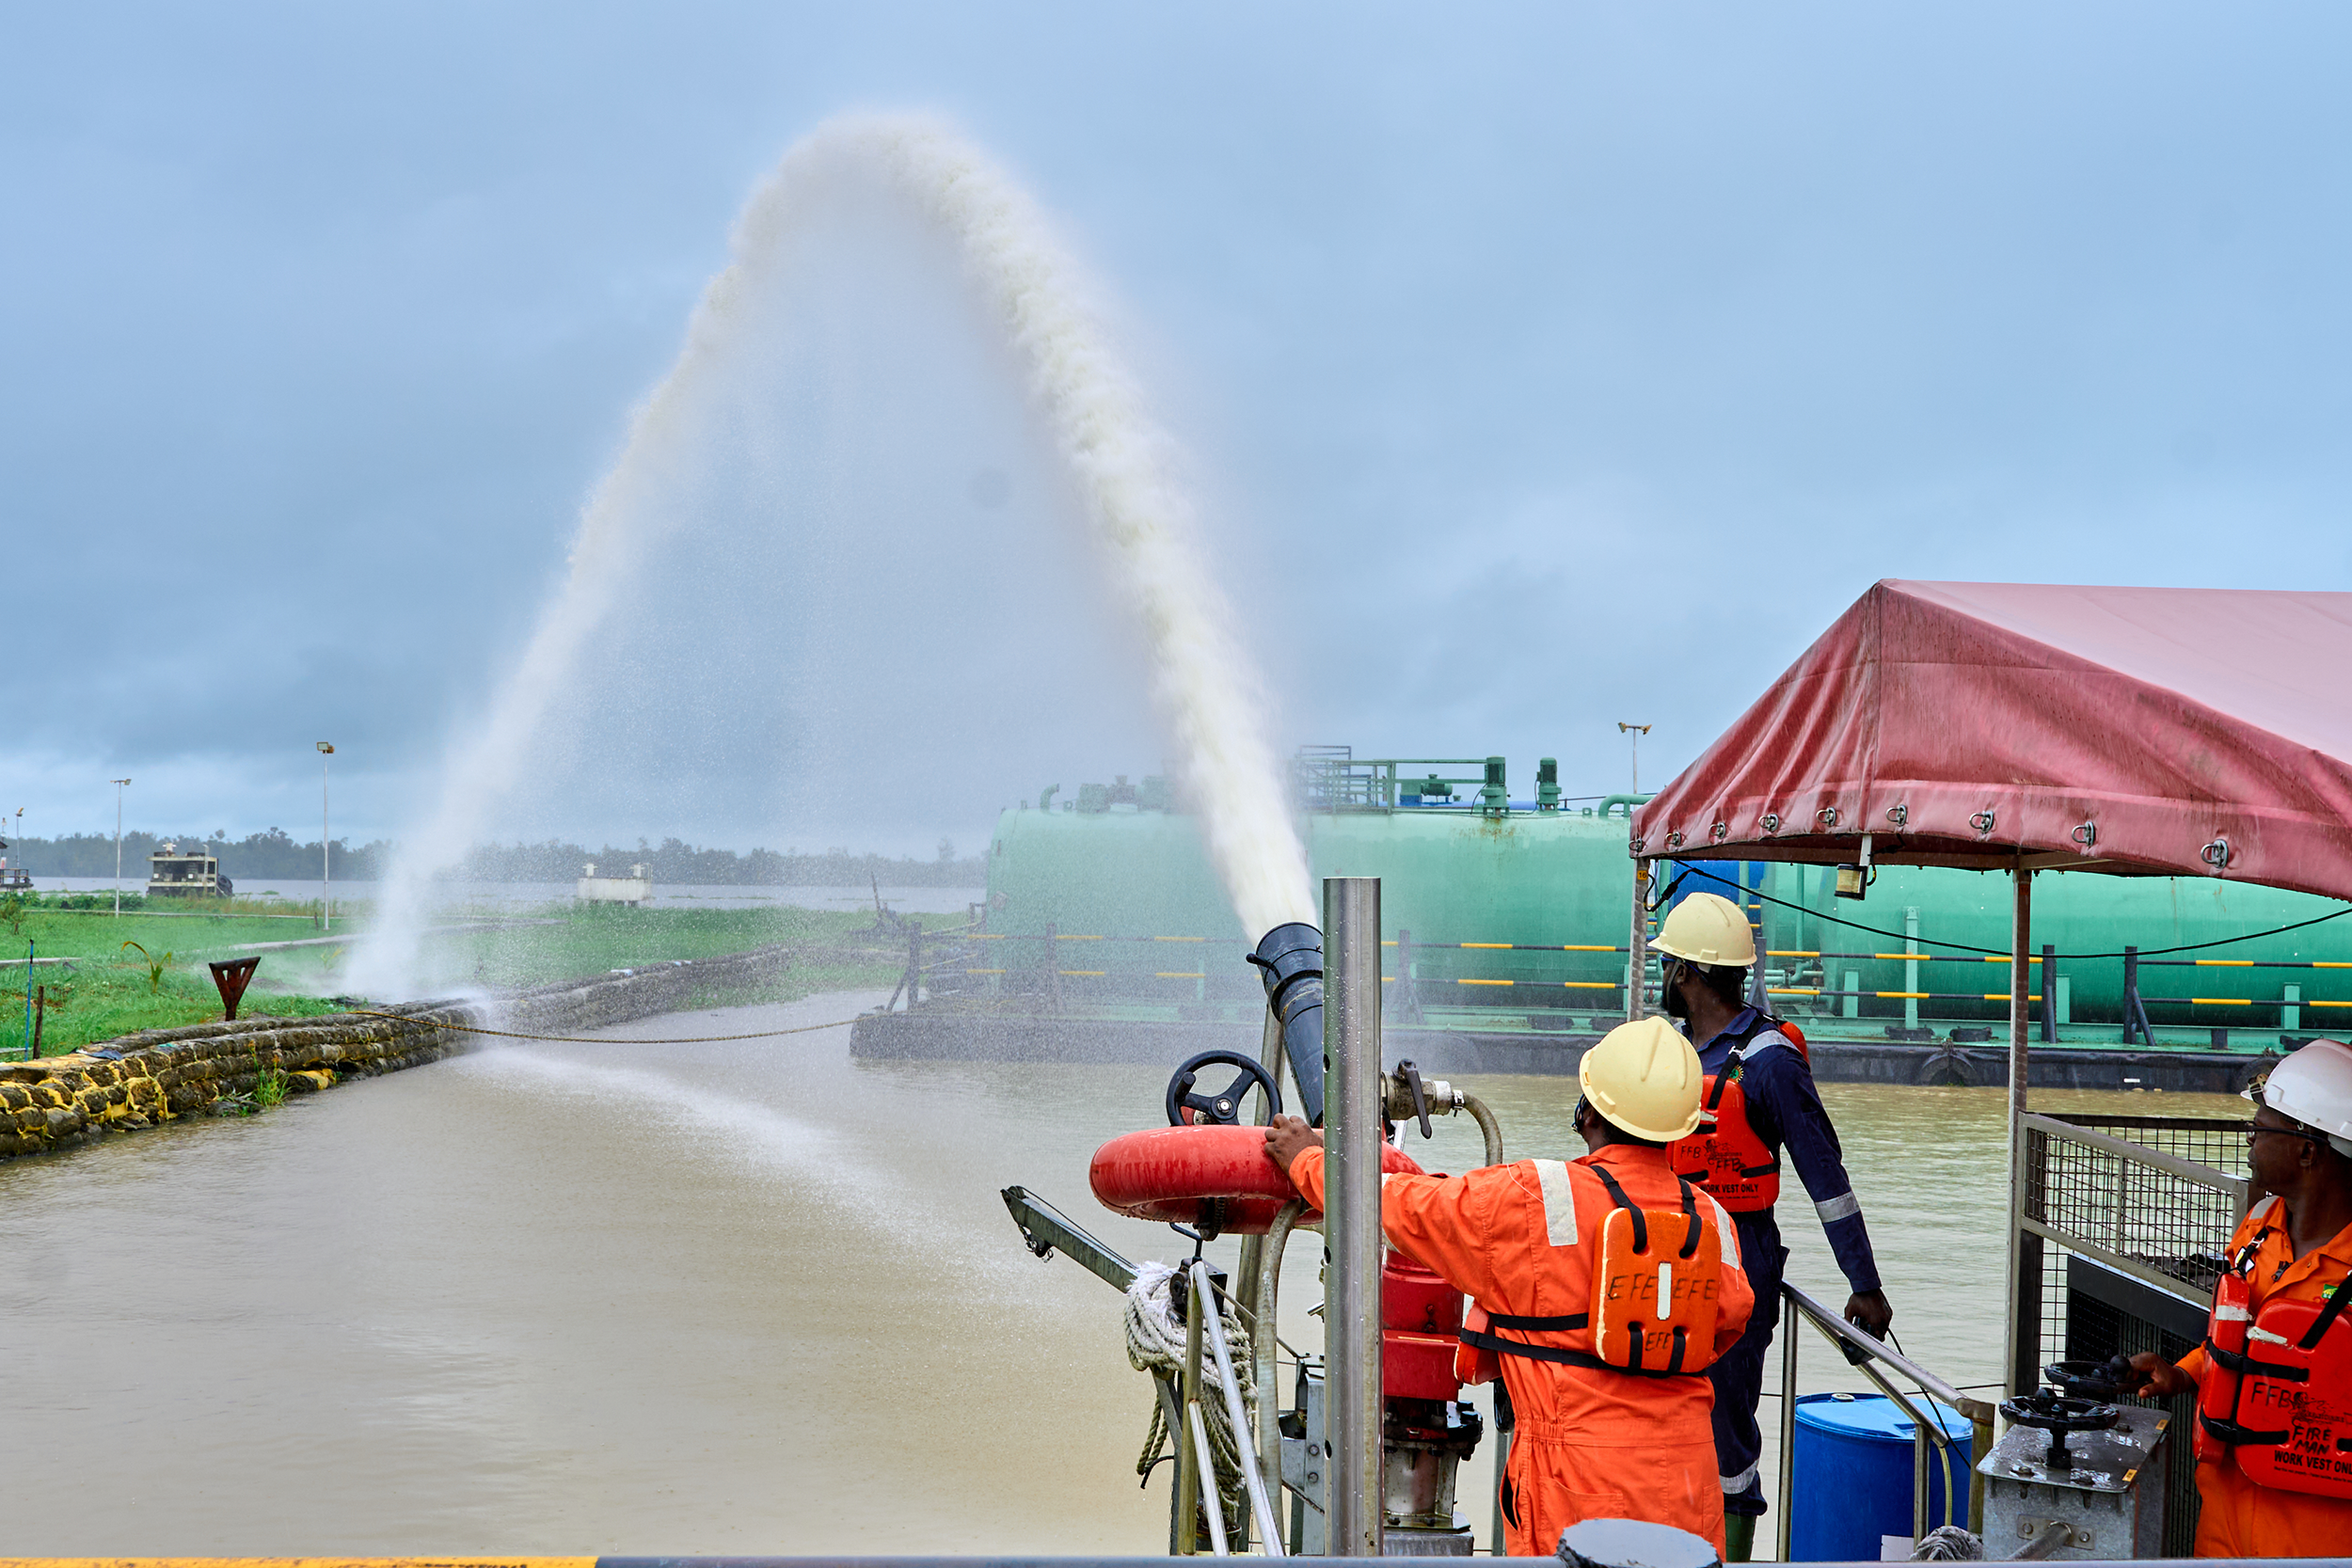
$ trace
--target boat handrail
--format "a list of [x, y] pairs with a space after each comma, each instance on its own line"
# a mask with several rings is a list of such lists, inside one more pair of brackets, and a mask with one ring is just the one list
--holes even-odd
[[[1279, 1557], [1284, 1555], [1279, 1526], [1263, 1481], [1248, 1415], [1239, 1389], [1219, 1311], [1213, 1308], [1200, 1312], [1200, 1321], [1215, 1360], [1216, 1370], [1234, 1437], [1242, 1476], [1267, 1556]], [[1213, 1304], [1216, 1300], [1207, 1263], [1197, 1257], [1189, 1266], [1193, 1299]], [[1204, 1453], [1201, 1473], [1204, 1490], [1212, 1498], [1211, 1520], [1215, 1526], [1222, 1500], [1216, 1498], [1214, 1472]], [[1260, 1399], [1267, 1398], [1267, 1390], [1260, 1389]], [[1205, 1431], [1200, 1434], [1205, 1444]]]
[[1901, 1353], [1849, 1323], [1802, 1288], [1783, 1281], [1782, 1294], [1827, 1336], [1883, 1362], [1927, 1395], [1948, 1404], [1972, 1419], [1979, 1408], [1989, 1419], [1996, 1407], [1991, 1402], [1976, 1399], [1906, 1357]]
[[1947, 1510], [1953, 1486], [1949, 1472], [1951, 1439], [1939, 1414], [1931, 1418], [1873, 1363], [1880, 1363], [1920, 1389], [1931, 1400], [1947, 1404], [1970, 1421], [1970, 1519], [1982, 1518], [1981, 1479], [1974, 1465], [1991, 1450], [1996, 1404], [1969, 1395], [1850, 1323], [1802, 1288], [1784, 1280], [1783, 1364], [1780, 1420], [1778, 1557], [1788, 1560], [1793, 1481], [1798, 1353], [1797, 1322], [1801, 1317], [1839, 1346], [1841, 1354], [1911, 1419], [1914, 1429], [1913, 1539], [1926, 1535], [1929, 1514], [1928, 1457], [1931, 1446], [1946, 1453]]

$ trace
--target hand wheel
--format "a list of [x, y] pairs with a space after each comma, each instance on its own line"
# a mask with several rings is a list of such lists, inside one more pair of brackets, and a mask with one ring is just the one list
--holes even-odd
[[[1185, 1110], [1197, 1113], [1194, 1122], [1234, 1126], [1240, 1122], [1240, 1108], [1253, 1078], [1267, 1096], [1270, 1116], [1281, 1114], [1281, 1101], [1276, 1080], [1258, 1061], [1237, 1051], [1213, 1050], [1193, 1056], [1182, 1064], [1169, 1081], [1166, 1094], [1166, 1110], [1170, 1126], [1186, 1125]], [[1212, 1095], [1196, 1091], [1199, 1069], [1219, 1064], [1235, 1066], [1243, 1070], [1221, 1094]]]

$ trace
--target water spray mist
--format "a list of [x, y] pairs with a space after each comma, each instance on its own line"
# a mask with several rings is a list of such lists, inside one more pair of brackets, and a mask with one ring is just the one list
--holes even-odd
[[1048, 426], [1147, 643], [1156, 702], [1214, 859], [1246, 931], [1258, 932], [1313, 918], [1305, 855], [1291, 821], [1259, 690], [1235, 632], [1230, 605], [1204, 565], [1191, 504], [1175, 476], [1175, 451], [1087, 301], [1091, 291], [1034, 202], [1005, 172], [948, 127], [925, 119], [892, 116], [832, 120], [788, 150], [754, 194], [738, 222], [729, 262], [704, 290], [677, 359], [634, 415], [623, 453], [589, 499], [572, 552], [569, 576], [473, 740], [452, 761], [435, 814], [407, 838], [387, 885], [380, 933], [360, 954], [354, 978], [377, 995], [410, 990], [432, 873], [455, 862], [486, 829], [491, 806], [516, 784], [532, 739], [638, 562], [669, 523], [660, 503], [668, 457], [688, 438], [703, 390], [739, 362], [730, 350], [751, 304], [775, 286], [794, 240], [812, 223], [826, 183], [862, 179], [900, 197], [952, 238], [980, 302], [1026, 368], [1030, 395]]

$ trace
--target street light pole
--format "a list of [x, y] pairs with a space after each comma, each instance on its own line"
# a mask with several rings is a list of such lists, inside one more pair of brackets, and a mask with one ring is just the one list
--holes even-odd
[[1617, 727], [1621, 734], [1629, 734], [1632, 756], [1631, 765], [1631, 793], [1640, 794], [1639, 780], [1638, 749], [1640, 737], [1649, 732], [1652, 726], [1648, 724], [1635, 724], [1618, 721]]
[[128, 778], [110, 781], [118, 785], [118, 830], [116, 837], [117, 860], [115, 877], [114, 900], [114, 916], [119, 919], [120, 911], [122, 815], [123, 790], [132, 781]]
[[331, 743], [323, 740], [317, 743], [317, 750], [322, 755], [322, 900], [323, 928], [331, 931], [331, 868], [329, 864], [328, 811], [328, 760], [335, 749]]

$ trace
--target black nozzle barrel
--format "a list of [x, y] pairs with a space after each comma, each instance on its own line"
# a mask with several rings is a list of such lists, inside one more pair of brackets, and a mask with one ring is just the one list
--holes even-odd
[[1301, 1113], [1311, 1126], [1324, 1124], [1324, 953], [1321, 933], [1313, 925], [1299, 922], [1282, 925], [1267, 932], [1247, 960], [1260, 970], [1270, 1010], [1279, 1022], [1284, 1050], [1297, 1085]]

